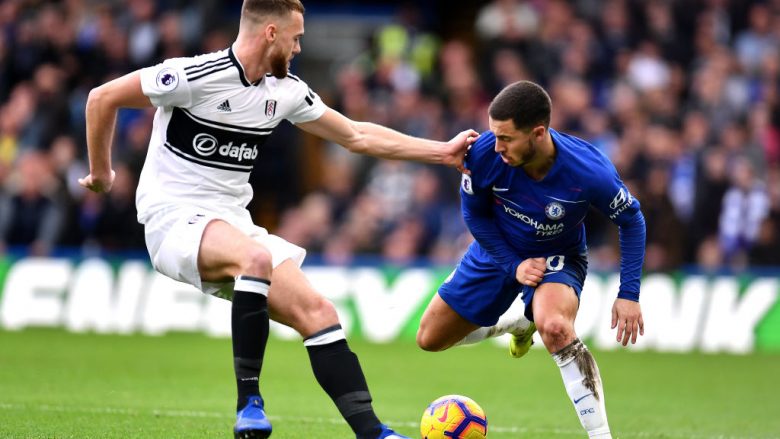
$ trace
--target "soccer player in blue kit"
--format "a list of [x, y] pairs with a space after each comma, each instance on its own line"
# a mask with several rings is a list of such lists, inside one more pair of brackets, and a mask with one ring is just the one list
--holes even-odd
[[[591, 204], [619, 226], [621, 255], [620, 288], [612, 309], [612, 329], [617, 328], [617, 340], [625, 346], [645, 331], [639, 300], [640, 278], [645, 246], [645, 224], [639, 203], [630, 193], [607, 158], [592, 145], [581, 139], [550, 129], [551, 101], [545, 90], [533, 82], [521, 81], [509, 85], [496, 96], [489, 107], [489, 127], [472, 146], [465, 162], [471, 175], [463, 174], [461, 188], [463, 218], [475, 239], [454, 271], [441, 286], [424, 313], [417, 336], [418, 345], [424, 350], [437, 351], [511, 332], [510, 353], [517, 358], [524, 355], [531, 346], [533, 334], [537, 329], [544, 344], [560, 369], [567, 393], [583, 426], [591, 438], [610, 438], [600, 374], [592, 355], [575, 333], [574, 323], [587, 270], [587, 250], [583, 221]], [[504, 315], [519, 294], [525, 304], [524, 316]]]

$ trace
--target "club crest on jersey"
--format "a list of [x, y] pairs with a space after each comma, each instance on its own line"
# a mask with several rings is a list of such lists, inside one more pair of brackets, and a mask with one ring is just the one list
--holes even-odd
[[266, 100], [265, 107], [265, 115], [266, 115], [268, 119], [272, 119], [274, 117], [276, 110], [277, 105], [277, 101], [275, 100]]
[[178, 74], [175, 69], [167, 67], [159, 71], [157, 75], [156, 80], [157, 85], [161, 90], [166, 91], [171, 91], [175, 89], [178, 85], [179, 81]]
[[558, 220], [562, 218], [565, 214], [565, 210], [562, 204], [555, 201], [548, 204], [545, 208], [545, 213], [548, 218], [552, 220]]

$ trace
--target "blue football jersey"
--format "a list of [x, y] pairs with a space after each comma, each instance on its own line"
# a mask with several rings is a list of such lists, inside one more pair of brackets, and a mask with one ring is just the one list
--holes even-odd
[[604, 154], [584, 140], [549, 129], [557, 154], [550, 171], [539, 182], [530, 178], [522, 168], [506, 165], [495, 151], [495, 135], [489, 131], [483, 133], [471, 148], [466, 159], [466, 166], [472, 174], [463, 176], [461, 187], [462, 208], [465, 221], [479, 245], [483, 247], [495, 263], [503, 267], [507, 273], [513, 275], [520, 262], [525, 258], [584, 253], [586, 246], [585, 228], [583, 222], [591, 205], [600, 211], [621, 228], [621, 293], [630, 298], [638, 298], [639, 280], [644, 253], [645, 229], [639, 202], [631, 194], [620, 178], [614, 166]]

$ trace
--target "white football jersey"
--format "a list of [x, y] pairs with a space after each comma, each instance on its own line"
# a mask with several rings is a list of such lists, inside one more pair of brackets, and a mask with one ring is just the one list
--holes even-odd
[[147, 156], [140, 178], [136, 199], [139, 222], [144, 223], [149, 216], [171, 205], [189, 204], [219, 211], [243, 210], [252, 198], [249, 176], [255, 161], [263, 155], [262, 146], [275, 127], [285, 118], [294, 124], [318, 119], [328, 108], [301, 78], [292, 75], [280, 80], [268, 74], [257, 83], [250, 83], [231, 47], [218, 52], [191, 57], [169, 59], [160, 64], [140, 70], [142, 91], [157, 108]]

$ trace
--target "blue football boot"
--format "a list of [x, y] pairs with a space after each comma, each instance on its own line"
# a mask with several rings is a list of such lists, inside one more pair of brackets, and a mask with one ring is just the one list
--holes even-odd
[[377, 439], [411, 439], [411, 438], [399, 434], [395, 432], [386, 425], [382, 424], [381, 427], [382, 429]]
[[263, 399], [259, 396], [250, 396], [247, 405], [237, 413], [237, 420], [234, 429], [234, 439], [264, 439], [270, 437], [272, 430], [272, 426], [265, 413]]

